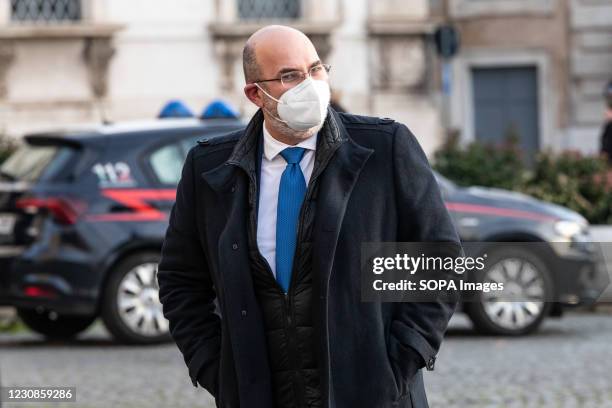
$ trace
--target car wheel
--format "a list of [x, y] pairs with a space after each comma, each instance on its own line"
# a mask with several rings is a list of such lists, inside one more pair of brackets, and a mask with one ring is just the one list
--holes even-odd
[[479, 282], [491, 282], [504, 283], [504, 295], [516, 296], [517, 301], [495, 299], [499, 295], [494, 291], [487, 293], [481, 292], [478, 298], [464, 304], [464, 308], [476, 331], [485, 334], [517, 336], [532, 333], [540, 326], [544, 318], [549, 314], [551, 303], [546, 301], [552, 299], [553, 287], [548, 269], [543, 261], [539, 257], [527, 250], [520, 248], [504, 249], [495, 250], [488, 253], [488, 263], [490, 267], [482, 272]]
[[144, 252], [129, 256], [120, 262], [110, 273], [103, 296], [102, 311], [102, 318], [107, 328], [116, 339], [125, 343], [131, 343], [146, 344], [164, 342], [170, 340], [168, 322], [163, 316], [161, 303], [159, 299], [159, 290], [156, 275], [160, 254], [153, 252]]
[[26, 309], [18, 308], [17, 312], [20, 319], [30, 329], [51, 339], [68, 339], [72, 338], [89, 327], [97, 316], [88, 316], [58, 315], [56, 312], [47, 310]]

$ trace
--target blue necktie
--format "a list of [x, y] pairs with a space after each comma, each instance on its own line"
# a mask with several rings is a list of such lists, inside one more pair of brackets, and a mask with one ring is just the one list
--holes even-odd
[[305, 179], [299, 164], [305, 152], [305, 148], [294, 147], [284, 149], [280, 154], [286, 160], [287, 165], [281, 177], [279, 188], [276, 230], [276, 279], [286, 294], [290, 284], [293, 262], [296, 246], [298, 221], [300, 210], [306, 191], [306, 184]]

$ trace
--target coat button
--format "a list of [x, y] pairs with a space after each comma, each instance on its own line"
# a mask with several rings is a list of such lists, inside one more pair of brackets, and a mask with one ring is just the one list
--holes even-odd
[[241, 313], [241, 314], [243, 317], [247, 316], [247, 312], [246, 310], [242, 310]]
[[230, 191], [232, 192], [230, 193], [234, 193], [236, 189], [235, 185], [232, 186]]
[[232, 245], [232, 249], [235, 250], [239, 249], [238, 248], [238, 244], [237, 243], [233, 243]]
[[435, 360], [436, 362], [436, 358], [435, 356], [431, 356], [427, 362], [426, 367], [426, 368], [428, 371], [432, 371], [434, 370]]

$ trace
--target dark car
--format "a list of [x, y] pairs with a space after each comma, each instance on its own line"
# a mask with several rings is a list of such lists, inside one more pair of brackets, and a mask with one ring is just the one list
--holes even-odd
[[479, 332], [491, 334], [520, 335], [534, 331], [546, 316], [561, 316], [564, 307], [590, 304], [598, 299], [606, 285], [608, 278], [599, 246], [591, 241], [588, 222], [579, 214], [564, 207], [541, 201], [527, 195], [502, 189], [479, 187], [461, 187], [436, 173], [436, 177], [445, 201], [464, 246], [473, 252], [485, 253], [489, 256], [486, 270], [478, 281], [502, 282], [518, 294], [516, 301], [505, 301], [485, 296], [463, 301], [462, 308]]
[[[200, 139], [205, 139], [243, 127], [238, 120], [166, 120], [136, 125], [109, 125], [87, 130], [35, 134], [26, 136], [23, 144], [0, 168], [0, 304], [15, 305], [23, 322], [32, 329], [49, 337], [71, 337], [84, 330], [99, 316], [116, 339], [125, 342], [153, 343], [168, 339], [168, 325], [162, 314], [155, 277], [169, 212], [175, 199], [175, 190], [187, 151]], [[507, 191], [473, 188], [460, 188], [438, 175], [438, 180], [463, 241], [535, 241], [549, 243], [560, 240], [571, 242], [588, 242], [587, 224], [582, 217], [571, 211]], [[501, 305], [513, 316], [489, 314], [488, 302], [464, 302], [464, 308], [479, 330], [495, 333], [522, 334], [535, 329], [545, 315], [560, 313], [560, 304], [577, 304], [589, 298], [589, 286], [576, 292], [570, 284], [569, 290], [556, 289], [559, 301]], [[576, 280], [593, 262], [592, 252], [580, 251], [580, 258], [568, 270]], [[550, 260], [542, 260], [527, 251], [521, 255], [545, 277], [551, 267]], [[566, 261], [563, 253], [552, 252], [554, 262]], [[527, 310], [522, 319], [515, 318], [520, 308]], [[509, 260], [501, 256], [499, 263]]]
[[156, 342], [169, 339], [167, 323], [162, 314], [155, 275], [168, 215], [175, 198], [175, 190], [187, 151], [200, 139], [226, 133], [244, 126], [237, 120], [164, 119], [150, 123], [100, 126], [96, 129], [26, 135], [23, 145], [0, 166], [0, 304], [14, 305], [23, 322], [33, 330], [50, 337], [70, 337], [86, 329], [95, 318], [101, 316], [107, 328], [118, 340], [126, 342]]

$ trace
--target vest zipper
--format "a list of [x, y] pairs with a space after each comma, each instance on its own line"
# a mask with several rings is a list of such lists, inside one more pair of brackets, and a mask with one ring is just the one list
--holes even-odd
[[[296, 252], [294, 255], [292, 267], [292, 272], [294, 271], [294, 268], [297, 257], [297, 251], [299, 240], [302, 235], [303, 223], [304, 219], [305, 203], [309, 201], [315, 189], [315, 183], [317, 182], [318, 178], [322, 172], [326, 167], [331, 158], [339, 146], [340, 145], [336, 145], [328, 154], [322, 161], [319, 166], [314, 166], [316, 171], [312, 174], [307, 187], [307, 191], [302, 204], [299, 215], [298, 222], [297, 234], [296, 243]], [[292, 273], [290, 277], [289, 292], [293, 286], [294, 274]]]
[[291, 313], [291, 307], [289, 297], [287, 293], [284, 293], [284, 299], [286, 315], [287, 315], [287, 320], [288, 326], [291, 326], [292, 322]]
[[276, 279], [267, 260], [262, 255], [257, 245], [257, 221], [258, 215], [256, 197], [257, 182], [256, 175], [241, 165], [241, 163], [234, 161], [227, 163], [236, 166], [244, 171], [249, 179], [249, 190], [248, 194], [249, 206], [249, 211], [253, 211], [249, 216], [249, 228], [251, 232], [251, 236], [255, 241], [256, 254], [258, 261], [264, 265], [275, 284], [276, 289], [282, 294], [284, 302], [288, 337], [287, 345], [291, 368], [292, 366], [293, 376], [292, 387], [300, 404], [304, 403], [305, 395], [304, 383], [302, 378], [297, 379], [298, 373], [296, 354], [298, 351], [295, 337], [297, 333], [295, 329], [291, 313], [291, 303], [293, 291], [295, 275], [295, 263], [298, 258], [297, 247], [303, 233], [304, 215], [306, 204], [311, 198], [314, 192], [316, 183], [320, 175], [326, 167], [336, 151], [342, 143], [337, 143], [329, 150], [318, 166], [315, 160], [315, 168], [307, 187], [307, 191], [300, 209], [297, 232], [296, 243], [296, 252], [293, 259], [291, 276], [288, 291], [284, 291]]

